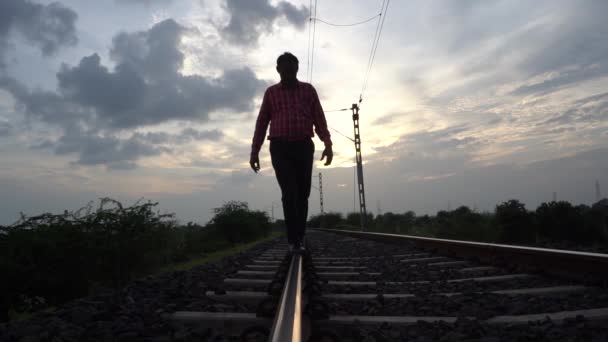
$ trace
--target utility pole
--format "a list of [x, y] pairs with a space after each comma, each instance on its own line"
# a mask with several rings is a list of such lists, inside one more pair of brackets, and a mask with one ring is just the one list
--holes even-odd
[[[277, 202], [273, 201], [272, 200], [271, 207], [270, 206], [271, 210], [270, 212], [271, 218], [271, 222], [275, 222], [274, 211], [275, 203]], [[266, 209], [264, 210], [267, 210], [267, 206]]]
[[323, 216], [324, 213], [323, 194], [323, 189], [322, 174], [320, 171], [318, 176], [319, 180], [319, 185], [320, 203], [320, 211]]
[[599, 180], [596, 180], [595, 184], [595, 188], [596, 202], [598, 202], [602, 199], [601, 196], [601, 192], [600, 187]]
[[553, 192], [553, 202], [557, 202], [557, 192]]
[[356, 162], [357, 166], [358, 186], [359, 194], [360, 214], [360, 219], [361, 229], [363, 232], [366, 222], [366, 207], [364, 187], [363, 172], [362, 162], [361, 145], [360, 133], [359, 126], [359, 107], [356, 103], [352, 105], [351, 109], [353, 113], [352, 117], [354, 125], [354, 140], [356, 152]]

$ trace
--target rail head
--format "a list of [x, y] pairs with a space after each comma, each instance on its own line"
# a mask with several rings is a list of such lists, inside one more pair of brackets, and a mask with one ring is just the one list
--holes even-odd
[[486, 261], [497, 258], [522, 267], [533, 268], [557, 275], [580, 279], [598, 280], [604, 282], [608, 280], [608, 254], [595, 253], [534, 247], [479, 242], [422, 237], [418, 236], [344, 230], [317, 229], [316, 230], [343, 235], [392, 243], [397, 243], [405, 241], [409, 241], [426, 248], [435, 249], [440, 252], [446, 252], [465, 257], [475, 256]]
[[287, 341], [300, 342], [302, 334], [302, 269], [302, 256], [298, 253], [294, 253], [291, 257], [290, 265], [281, 295], [273, 325], [269, 337], [269, 341], [274, 342], [283, 342]]

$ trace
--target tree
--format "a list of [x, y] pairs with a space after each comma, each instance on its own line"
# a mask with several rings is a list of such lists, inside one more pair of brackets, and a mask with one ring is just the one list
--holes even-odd
[[534, 242], [536, 237], [536, 228], [534, 224], [534, 220], [533, 215], [526, 210], [525, 205], [517, 200], [513, 199], [495, 206], [495, 217], [497, 225], [501, 232], [501, 241], [517, 243], [525, 243]]
[[213, 225], [225, 238], [232, 245], [242, 242], [247, 241], [256, 236], [268, 235], [270, 228], [270, 220], [265, 212], [257, 211], [250, 211], [246, 202], [234, 201], [229, 201], [221, 207], [214, 209], [214, 216], [211, 221]]
[[575, 208], [571, 203], [564, 201], [551, 201], [553, 202], [543, 203], [536, 209], [536, 215], [540, 237], [552, 241], [572, 241], [577, 242], [584, 241], [587, 237], [584, 231], [584, 220], [580, 209]]

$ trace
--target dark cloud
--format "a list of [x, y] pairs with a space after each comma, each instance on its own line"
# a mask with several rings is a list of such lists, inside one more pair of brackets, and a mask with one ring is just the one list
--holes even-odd
[[150, 30], [146, 31], [131, 33], [121, 33], [113, 38], [110, 54], [113, 60], [119, 64], [129, 65], [136, 69], [139, 73], [153, 80], [173, 80], [179, 77], [179, 72], [183, 65], [184, 55], [180, 49], [180, 42], [184, 33], [188, 30], [170, 18], [154, 25]]
[[95, 54], [83, 58], [77, 67], [70, 68], [63, 64], [61, 71], [57, 75], [59, 87], [65, 99], [86, 107], [96, 108], [101, 114], [118, 113], [128, 112], [132, 108], [136, 108], [143, 100], [146, 85], [143, 78], [128, 64], [119, 64], [113, 72], [109, 72], [107, 68], [101, 65], [99, 56]]
[[55, 153], [59, 155], [71, 154], [76, 153], [79, 157], [76, 163], [82, 165], [105, 165], [111, 169], [131, 169], [136, 167], [135, 161], [142, 157], [159, 155], [164, 152], [168, 152], [167, 149], [150, 144], [134, 136], [128, 139], [120, 139], [114, 136], [108, 135], [102, 135], [96, 132], [86, 132], [79, 129], [70, 129], [56, 142], [54, 147]]
[[57, 74], [58, 92], [27, 89], [23, 84], [13, 78], [0, 76], [0, 87], [13, 95], [18, 109], [26, 114], [27, 120], [41, 120], [64, 130], [64, 136], [53, 145], [57, 153], [63, 154], [74, 153], [80, 156], [77, 163], [87, 165], [105, 164], [112, 168], [131, 168], [138, 157], [156, 155], [164, 151], [156, 145], [164, 141], [179, 144], [197, 140], [218, 140], [224, 136], [218, 131], [201, 131], [186, 129], [179, 136], [158, 134], [141, 135], [136, 133], [128, 141], [107, 133], [133, 129], [143, 126], [159, 124], [174, 120], [206, 122], [210, 112], [218, 110], [230, 110], [238, 112], [252, 110], [253, 99], [267, 86], [267, 82], [258, 79], [252, 70], [246, 67], [240, 69], [226, 70], [217, 77], [204, 77], [197, 75], [183, 76], [181, 72], [185, 56], [180, 50], [181, 39], [188, 29], [169, 19], [155, 25], [147, 31], [131, 33], [121, 33], [114, 37], [110, 53], [116, 65], [111, 69], [104, 66], [98, 54], [83, 57], [76, 66], [63, 65]]
[[229, 23], [219, 31], [223, 37], [236, 44], [250, 46], [255, 45], [262, 34], [272, 32], [274, 23], [281, 18], [285, 18], [288, 23], [298, 28], [303, 28], [306, 22], [310, 10], [306, 6], [297, 7], [286, 1], [279, 1], [276, 6], [272, 5], [269, 0], [226, 0], [225, 7], [231, 17]]
[[75, 26], [77, 15], [74, 11], [56, 2], [47, 5], [37, 4], [27, 0], [2, 0], [0, 3], [0, 68], [2, 65], [3, 52], [7, 49], [9, 36], [13, 32], [18, 32], [30, 42], [37, 46], [41, 50], [44, 55], [50, 55], [56, 52], [59, 47], [64, 46], [70, 46], [76, 44], [77, 40]]
[[90, 121], [90, 111], [87, 110], [68, 101], [61, 96], [53, 92], [38, 90], [29, 90], [21, 83], [13, 78], [0, 76], [0, 88], [9, 92], [14, 98], [16, 102], [16, 109], [26, 114], [26, 120], [32, 120], [34, 121], [41, 120], [45, 123], [61, 127], [72, 125], [79, 122], [86, 121]]
[[154, 25], [149, 31], [130, 33], [120, 33], [114, 38], [111, 53], [112, 58], [117, 64], [112, 72], [102, 65], [98, 54], [83, 58], [77, 67], [69, 67], [64, 65], [57, 75], [61, 92], [64, 98], [91, 110], [95, 113], [97, 121], [103, 126], [122, 129], [162, 123], [171, 120], [188, 120], [207, 121], [209, 112], [220, 109], [230, 109], [238, 112], [252, 110], [252, 100], [268, 84], [258, 79], [252, 70], [246, 67], [239, 69], [227, 70], [217, 78], [207, 78], [196, 75], [185, 76], [180, 73], [185, 56], [180, 50], [180, 41], [187, 29], [170, 19]]
[[153, 132], [141, 133], [137, 132], [126, 138], [110, 133], [105, 133], [97, 131], [87, 131], [75, 125], [66, 129], [63, 135], [55, 141], [45, 140], [31, 147], [35, 149], [52, 149], [56, 155], [67, 155], [76, 154], [79, 158], [73, 163], [79, 165], [104, 165], [109, 169], [133, 169], [137, 167], [137, 161], [142, 158], [156, 156], [166, 153], [175, 153], [174, 144], [183, 144], [193, 141], [217, 141], [223, 138], [223, 134], [216, 130], [204, 131], [188, 128], [177, 134], [172, 134], [164, 132]]

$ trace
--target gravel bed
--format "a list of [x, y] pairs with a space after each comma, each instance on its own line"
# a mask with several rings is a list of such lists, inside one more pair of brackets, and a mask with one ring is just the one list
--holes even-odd
[[[404, 269], [402, 264], [400, 269], [398, 265], [378, 265], [376, 266], [367, 266], [367, 269], [353, 271], [356, 272], [361, 272], [361, 274], [344, 276], [321, 276], [321, 279], [361, 281], [371, 281], [382, 280], [387, 282], [428, 281], [438, 281], [488, 276], [494, 276], [518, 273], [516, 272], [502, 268], [477, 270], [473, 271], [461, 272], [459, 268], [417, 267], [408, 269]], [[334, 272], [334, 271], [320, 270], [316, 272]], [[381, 273], [381, 275], [368, 274], [365, 272], [376, 273]], [[474, 267], [477, 265], [465, 266], [468, 267]], [[335, 271], [338, 272], [345, 272], [343, 271]]]
[[323, 293], [406, 293], [422, 295], [423, 294], [440, 293], [461, 292], [465, 293], [476, 292], [483, 292], [501, 290], [556, 286], [569, 285], [563, 281], [540, 277], [525, 278], [499, 281], [482, 282], [468, 281], [452, 283], [444, 282], [433, 282], [425, 284], [403, 284], [399, 285], [381, 284], [374, 286], [341, 286], [321, 283]]
[[409, 326], [393, 326], [389, 325], [371, 326], [360, 326], [338, 328], [332, 332], [339, 337], [341, 342], [389, 342], [404, 341], [427, 342], [439, 341], [444, 342], [458, 341], [477, 342], [524, 342], [537, 341], [541, 342], [568, 341], [582, 341], [601, 342], [608, 341], [608, 325], [587, 321], [583, 318], [573, 318], [561, 324], [548, 320], [530, 323], [526, 325], [510, 326], [489, 325], [476, 320], [460, 319], [454, 323], [435, 322], [431, 323], [419, 322]]
[[[135, 281], [119, 291], [106, 293], [75, 300], [64, 305], [51, 313], [41, 313], [28, 320], [0, 324], [0, 342], [75, 341], [185, 341], [192, 333], [177, 329], [162, 318], [163, 314], [181, 310], [191, 310], [253, 312], [256, 310], [245, 305], [215, 300], [204, 295], [207, 290], [223, 290], [223, 279], [229, 274], [241, 269], [250, 262], [251, 257], [259, 254], [279, 242], [284, 242], [284, 238], [279, 238], [261, 243], [237, 255], [196, 267], [189, 271], [172, 272]], [[209, 336], [215, 335], [213, 331], [206, 330], [197, 332]]]
[[386, 256], [403, 254], [422, 253], [425, 251], [415, 247], [412, 242], [404, 242], [398, 245], [367, 240], [349, 238], [338, 236], [334, 234], [314, 232], [309, 232], [306, 238], [310, 248], [311, 254], [316, 257], [326, 256], [337, 257], [355, 257]]
[[340, 315], [373, 315], [396, 316], [441, 316], [474, 317], [480, 319], [486, 319], [501, 315], [519, 315], [539, 313], [550, 313], [564, 311], [608, 307], [608, 291], [597, 289], [598, 290], [573, 293], [554, 294], [541, 296], [535, 295], [520, 295], [512, 296], [488, 293], [476, 294], [466, 294], [450, 297], [435, 295], [421, 296], [409, 298], [384, 298], [380, 296], [376, 300], [362, 301], [329, 301], [329, 314]]

